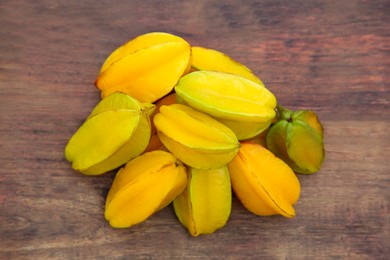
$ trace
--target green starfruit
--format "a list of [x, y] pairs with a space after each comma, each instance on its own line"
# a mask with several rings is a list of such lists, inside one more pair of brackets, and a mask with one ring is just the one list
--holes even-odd
[[325, 152], [323, 138], [323, 128], [315, 112], [306, 110], [291, 111], [279, 105], [277, 107], [278, 115], [278, 119], [276, 123], [271, 126], [267, 135], [267, 148], [277, 156], [287, 163], [295, 172], [305, 174], [311, 174], [317, 172], [321, 166], [325, 156]]

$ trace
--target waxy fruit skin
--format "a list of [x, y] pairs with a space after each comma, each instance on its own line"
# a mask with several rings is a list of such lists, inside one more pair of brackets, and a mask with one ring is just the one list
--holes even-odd
[[96, 81], [96, 85], [101, 91], [102, 98], [117, 91], [126, 93], [140, 101], [152, 103], [169, 93], [183, 74], [187, 73], [191, 62], [191, 46], [182, 38], [165, 33], [160, 33], [159, 32], [142, 35], [130, 41], [113, 52], [102, 66], [100, 73]]
[[160, 111], [160, 107], [164, 105], [168, 105], [175, 104], [176, 102], [176, 97], [175, 93], [173, 93], [166, 96], [154, 103], [155, 104], [155, 108], [153, 113], [152, 113], [150, 117], [151, 121], [151, 136], [149, 144], [145, 151], [150, 151], [157, 150], [161, 149], [164, 146], [158, 136], [153, 120], [155, 115], [156, 114]]
[[216, 50], [202, 47], [198, 46], [194, 46], [191, 48], [192, 52], [192, 68], [195, 70], [201, 70], [216, 71], [228, 73], [238, 75], [253, 81], [261, 85], [265, 85], [263, 83], [249, 68], [221, 52]]
[[303, 174], [313, 174], [319, 170], [323, 162], [325, 155], [325, 151], [323, 139], [323, 128], [317, 116], [314, 112], [306, 110], [291, 111], [280, 106], [278, 106], [278, 111], [280, 115], [279, 119], [275, 124], [271, 126], [266, 140], [268, 149], [288, 164], [295, 172]]
[[160, 111], [154, 117], [154, 123], [159, 137], [164, 146], [180, 160], [184, 163], [192, 167], [200, 169], [213, 169], [223, 167], [233, 159], [237, 153], [240, 145], [234, 133], [230, 129], [211, 117], [201, 112], [195, 110], [185, 105], [179, 104], [173, 104], [168, 106], [161, 106]]
[[132, 39], [114, 50], [103, 63], [95, 82], [102, 99], [94, 108], [84, 122], [69, 140], [64, 152], [73, 169], [87, 175], [99, 175], [119, 168], [106, 198], [104, 216], [112, 228], [128, 228], [143, 222], [156, 212], [172, 203], [177, 218], [193, 237], [213, 233], [226, 225], [231, 213], [233, 191], [244, 207], [254, 214], [262, 216], [281, 215], [290, 219], [296, 215], [294, 207], [300, 196], [300, 183], [295, 173], [311, 174], [319, 170], [325, 156], [323, 128], [315, 113], [307, 110], [291, 111], [278, 104], [275, 96], [249, 68], [218, 50], [191, 45], [181, 37], [166, 32], [150, 32]]
[[243, 77], [227, 73], [212, 71], [196, 71], [186, 75], [181, 78], [175, 88], [178, 103], [185, 104], [213, 117], [233, 130], [239, 140], [243, 140], [251, 138], [259, 134], [269, 126], [275, 116], [276, 98], [271, 92], [262, 85], [254, 82]]
[[139, 50], [154, 46], [160, 44], [164, 43], [175, 42], [186, 43], [186, 41], [182, 38], [172, 34], [164, 32], [152, 32], [144, 34], [138, 36], [124, 44], [120, 46], [111, 53], [107, 58], [101, 67], [100, 72], [104, 72], [108, 68], [114, 63], [130, 54]]
[[186, 188], [173, 202], [175, 213], [182, 225], [186, 227], [192, 236], [198, 236], [204, 234], [210, 234], [223, 227], [228, 221], [231, 211], [231, 204], [232, 198], [230, 177], [227, 167], [225, 166], [221, 168], [210, 170], [204, 170], [189, 168], [188, 183]]
[[90, 115], [87, 119], [71, 138], [65, 148], [65, 156], [67, 160], [71, 162], [73, 169], [87, 175], [99, 175], [114, 169], [124, 164], [144, 151], [149, 142], [151, 130], [149, 115], [154, 108], [153, 104], [142, 104], [131, 97], [123, 93], [115, 93], [100, 101], [92, 111]]
[[300, 192], [300, 184], [298, 178], [289, 166], [280, 159], [276, 157], [269, 151], [261, 145], [250, 142], [243, 142], [239, 152], [232, 162], [228, 164], [233, 190], [245, 208], [257, 215], [265, 216], [272, 215], [281, 215], [290, 218], [295, 216], [295, 211], [292, 205], [296, 203], [299, 198]]
[[105, 210], [105, 217], [112, 227], [119, 228], [130, 227], [144, 221], [154, 213], [171, 203], [178, 195], [182, 193], [187, 184], [187, 176], [185, 167], [178, 159], [169, 152], [161, 151], [153, 151], [142, 154], [130, 161], [123, 167], [118, 172], [109, 191], [106, 201]]

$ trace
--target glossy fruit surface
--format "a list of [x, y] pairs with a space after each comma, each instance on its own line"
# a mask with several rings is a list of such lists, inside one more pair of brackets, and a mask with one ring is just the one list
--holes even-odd
[[232, 160], [237, 153], [239, 148], [239, 143], [234, 133], [230, 129], [213, 118], [201, 112], [195, 110], [185, 105], [179, 104], [174, 104], [167, 106], [162, 106], [159, 113], [154, 116], [154, 123], [159, 137], [164, 146], [178, 158], [186, 164], [194, 168], [203, 169], [213, 169], [222, 167]]
[[253, 81], [259, 84], [263, 85], [262, 81], [246, 66], [233, 59], [227, 55], [219, 51], [212, 49], [199, 46], [194, 46], [191, 48], [192, 52], [192, 67], [196, 70], [204, 70], [224, 72], [233, 74], [241, 76]]
[[124, 92], [142, 102], [154, 102], [169, 93], [182, 75], [187, 72], [191, 59], [191, 47], [186, 41], [179, 37], [163, 33], [149, 33], [151, 34], [142, 35], [130, 41], [116, 50], [109, 56], [104, 64], [96, 81], [96, 86], [102, 91], [102, 98], [114, 92]]
[[124, 167], [120, 169], [115, 178], [109, 192], [106, 200], [105, 213], [105, 217], [112, 227], [122, 228], [131, 226], [139, 223], [145, 220], [157, 211], [171, 203], [185, 188], [187, 184], [187, 177], [185, 167], [170, 153], [163, 151], [154, 151], [145, 153], [128, 162]]
[[175, 88], [178, 103], [182, 103], [192, 107], [215, 118], [233, 130], [239, 140], [247, 139], [256, 136], [267, 128], [271, 123], [276, 114], [274, 109], [276, 105], [276, 98], [271, 92], [262, 85], [256, 83], [243, 77], [226, 73], [211, 71], [195, 71], [181, 78]]
[[230, 177], [226, 166], [218, 169], [208, 170], [203, 170], [191, 168], [189, 169], [188, 184], [186, 189], [173, 202], [175, 213], [180, 221], [188, 230], [192, 236], [198, 236], [204, 234], [210, 234], [221, 228], [225, 225], [229, 218], [231, 210], [231, 201], [232, 199]]
[[271, 215], [282, 215], [286, 217], [295, 217], [295, 211], [293, 206], [298, 200], [300, 193], [300, 184], [298, 179], [290, 167], [280, 159], [275, 156], [263, 146], [249, 142], [241, 143], [240, 151], [232, 162], [228, 164], [233, 189], [235, 193], [244, 206], [250, 211], [255, 214], [264, 216]]
[[153, 107], [151, 104], [143, 105], [134, 99], [123, 93], [115, 93], [102, 100], [101, 100], [93, 110], [90, 115], [71, 138], [65, 148], [65, 158], [72, 163], [72, 168], [85, 174], [90, 175], [99, 175], [116, 168], [124, 164], [144, 151], [149, 142], [151, 130], [150, 120], [148, 115]]

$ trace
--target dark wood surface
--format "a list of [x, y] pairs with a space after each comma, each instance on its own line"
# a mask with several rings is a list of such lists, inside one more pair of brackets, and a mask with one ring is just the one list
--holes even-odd
[[[390, 255], [389, 197], [390, 114], [390, 1], [270, 1], [150, 1], [59, 1], [1, 0], [0, 8], [0, 259], [170, 259], [174, 258], [217, 259], [224, 257], [235, 259], [385, 259]], [[111, 229], [104, 219], [104, 200], [114, 172], [98, 177], [87, 177], [73, 171], [63, 154], [65, 144], [99, 100], [99, 93], [94, 84], [100, 66], [109, 53], [121, 44], [138, 35], [152, 31], [166, 31], [183, 37], [192, 44], [218, 49], [250, 67], [276, 95], [280, 103], [289, 108], [311, 109], [317, 112], [325, 128], [326, 159], [321, 170], [312, 176], [299, 176], [302, 188], [301, 197], [296, 206], [297, 216], [293, 220], [280, 217], [258, 217], [245, 210], [234, 197], [231, 218], [224, 228], [211, 235], [192, 238], [177, 220], [170, 205], [143, 223], [128, 229]]]

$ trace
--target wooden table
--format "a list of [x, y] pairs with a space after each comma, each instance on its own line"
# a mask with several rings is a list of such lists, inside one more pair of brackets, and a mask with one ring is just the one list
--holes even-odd
[[[117, 1], [2, 0], [0, 6], [0, 259], [170, 259], [174, 258], [215, 259], [225, 258], [238, 259], [384, 259], [390, 255], [389, 197], [390, 61], [390, 1], [303, 1]], [[224, 228], [211, 235], [192, 238], [178, 222], [171, 206], [158, 212], [146, 221], [129, 229], [112, 229], [103, 217], [105, 197], [115, 172], [98, 177], [86, 177], [72, 170], [63, 153], [64, 146], [100, 98], [94, 83], [101, 64], [112, 50], [135, 36], [152, 31], [165, 31], [181, 36], [192, 44], [217, 49], [245, 64], [256, 73], [284, 106], [294, 109], [311, 109], [316, 111], [325, 128], [326, 159], [320, 171], [312, 176], [299, 175], [302, 188], [300, 201], [296, 204], [297, 217], [290, 219], [279, 217], [259, 217], [249, 213], [234, 197], [231, 217]]]

